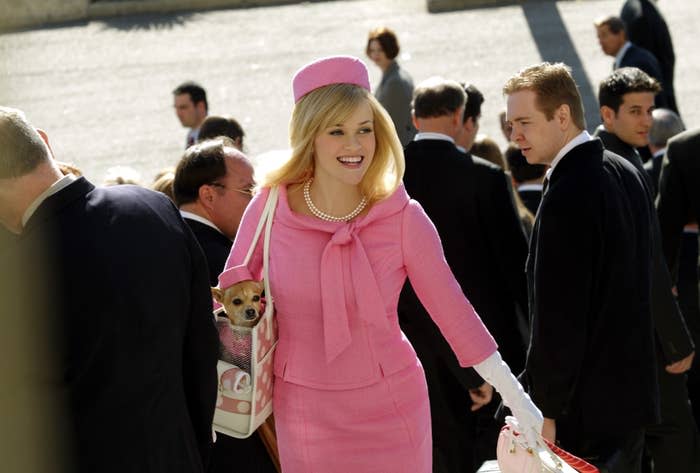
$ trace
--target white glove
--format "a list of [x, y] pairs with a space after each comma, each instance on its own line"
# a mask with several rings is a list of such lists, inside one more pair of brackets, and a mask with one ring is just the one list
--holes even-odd
[[500, 353], [496, 351], [484, 361], [473, 367], [482, 378], [490, 384], [500, 393], [505, 405], [509, 407], [517, 420], [519, 431], [525, 438], [529, 447], [533, 448], [542, 443], [541, 436], [544, 418], [540, 410], [536, 407], [501, 357]]

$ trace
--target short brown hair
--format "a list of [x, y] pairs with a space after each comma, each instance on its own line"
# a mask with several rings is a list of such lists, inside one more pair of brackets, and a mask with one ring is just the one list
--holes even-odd
[[616, 70], [603, 80], [599, 84], [598, 98], [600, 107], [606, 106], [612, 109], [617, 113], [624, 99], [625, 94], [639, 92], [647, 92], [656, 95], [661, 91], [661, 86], [658, 81], [640, 69], [635, 67], [623, 67]]
[[209, 185], [218, 179], [226, 176], [226, 161], [227, 147], [233, 148], [233, 144], [228, 138], [219, 137], [200, 142], [187, 148], [176, 168], [173, 183], [173, 192], [175, 203], [179, 206], [197, 201], [199, 197], [199, 190], [202, 185]]
[[390, 29], [386, 27], [379, 27], [370, 31], [368, 37], [366, 48], [366, 53], [369, 57], [370, 42], [374, 40], [377, 40], [388, 59], [393, 60], [398, 56], [400, 48], [396, 34]]
[[607, 26], [611, 33], [616, 35], [622, 32], [626, 32], [625, 25], [624, 21], [620, 18], [613, 15], [601, 17], [594, 21], [594, 25], [598, 28], [602, 26]]
[[210, 115], [201, 123], [198, 139], [199, 142], [221, 136], [226, 136], [235, 142], [238, 138], [241, 147], [242, 147], [245, 134], [239, 122], [232, 117], [226, 116], [220, 116]]
[[413, 96], [413, 103], [414, 115], [418, 118], [434, 118], [452, 114], [456, 111], [465, 106], [467, 96], [462, 85], [455, 81], [436, 76], [425, 80], [416, 86]]
[[546, 62], [523, 69], [507, 81], [503, 89], [504, 95], [509, 95], [522, 90], [532, 90], [536, 95], [536, 107], [543, 112], [548, 120], [553, 119], [556, 109], [565, 104], [569, 106], [574, 124], [581, 130], [586, 129], [584, 110], [581, 97], [577, 86], [572, 76], [570, 67], [562, 63], [551, 64]]

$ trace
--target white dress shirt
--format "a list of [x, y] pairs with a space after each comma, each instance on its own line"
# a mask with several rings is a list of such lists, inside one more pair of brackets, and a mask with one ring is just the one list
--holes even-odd
[[447, 135], [441, 133], [435, 132], [419, 132], [414, 136], [414, 141], [427, 140], [429, 139], [434, 140], [439, 140], [448, 141], [454, 144], [455, 142], [453, 138]]
[[207, 219], [191, 212], [180, 210], [181, 217], [188, 219], [199, 222], [212, 228], [223, 234], [221, 231], [214, 223]]
[[614, 69], [616, 69], [620, 68], [620, 64], [622, 59], [627, 51], [631, 46], [631, 42], [627, 41], [618, 52], [616, 56], [615, 55], [614, 65]]
[[565, 145], [557, 154], [551, 164], [545, 175], [545, 179], [548, 180], [556, 166], [566, 154], [570, 151], [575, 147], [579, 145], [587, 142], [593, 140], [590, 134], [585, 130], [584, 130]]

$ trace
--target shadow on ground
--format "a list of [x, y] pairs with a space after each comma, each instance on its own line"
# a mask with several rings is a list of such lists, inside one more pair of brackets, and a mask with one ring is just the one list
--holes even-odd
[[586, 123], [589, 130], [594, 129], [600, 122], [597, 99], [597, 94], [584, 69], [583, 64], [576, 51], [574, 44], [558, 9], [556, 0], [536, 0], [532, 1], [516, 0], [485, 0], [488, 4], [474, 4], [451, 8], [439, 11], [452, 11], [483, 8], [487, 8], [519, 4], [523, 10], [532, 37], [536, 45], [542, 61], [555, 62], [562, 62], [571, 67], [573, 76], [579, 87], [585, 110]]
[[103, 29], [114, 29], [122, 31], [135, 31], [164, 30], [171, 29], [177, 26], [181, 26], [193, 18], [197, 14], [194, 12], [180, 12], [176, 13], [152, 13], [96, 19], [94, 21], [103, 25]]
[[585, 71], [581, 60], [577, 53], [568, 31], [554, 1], [550, 2], [534, 2], [521, 5], [531, 33], [543, 61], [554, 62], [562, 62], [571, 67], [573, 76], [578, 86], [584, 105], [587, 128], [592, 131], [600, 122], [597, 94]]

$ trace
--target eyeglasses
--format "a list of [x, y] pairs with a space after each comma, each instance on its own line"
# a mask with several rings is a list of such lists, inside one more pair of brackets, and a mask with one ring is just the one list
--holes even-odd
[[223, 184], [216, 182], [212, 182], [212, 183], [207, 184], [212, 186], [217, 187], [224, 189], [229, 190], [229, 189], [234, 191], [248, 196], [251, 197], [254, 195], [254, 189], [255, 189], [254, 185], [249, 185], [249, 186], [242, 189], [230, 188]]

